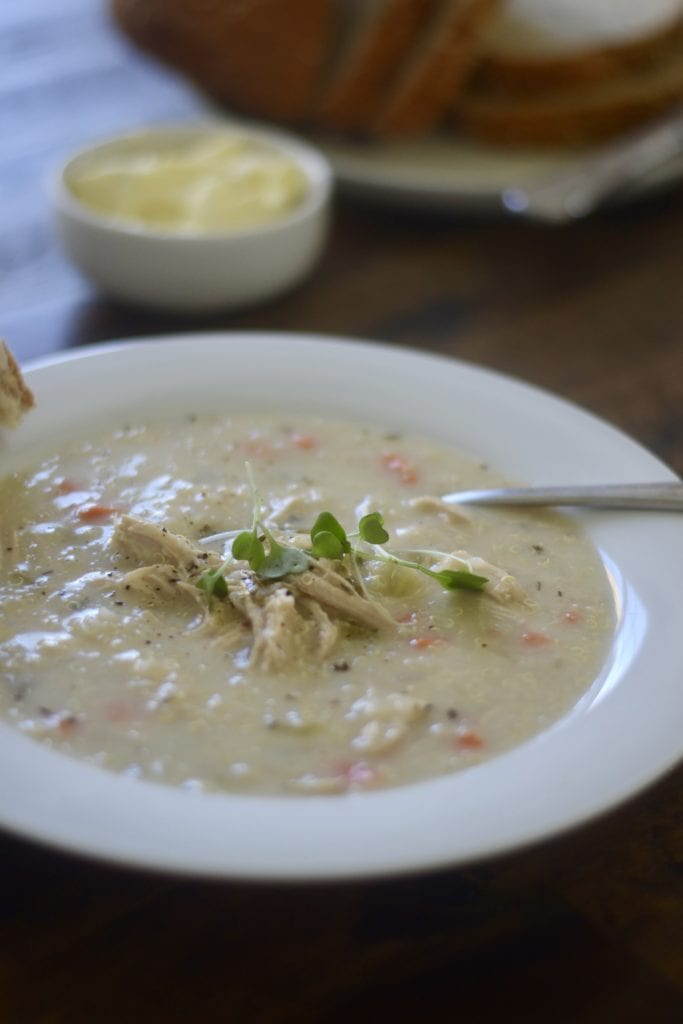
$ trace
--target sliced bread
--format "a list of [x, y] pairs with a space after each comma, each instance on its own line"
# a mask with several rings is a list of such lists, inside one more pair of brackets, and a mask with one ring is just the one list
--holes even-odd
[[501, 6], [502, 0], [440, 0], [387, 89], [385, 96], [369, 125], [370, 133], [378, 136], [399, 138], [424, 135], [437, 126], [453, 103], [460, 89], [477, 61], [484, 32]]
[[232, 108], [256, 116], [286, 121], [302, 120], [309, 116], [331, 40], [334, 8], [332, 0], [165, 0], [111, 0], [114, 16], [127, 35], [144, 49], [181, 70], [206, 91]]
[[579, 145], [599, 141], [630, 129], [683, 100], [683, 31], [679, 32], [656, 62], [638, 67], [610, 80], [551, 91], [540, 91], [536, 94], [515, 94], [510, 92], [486, 90], [473, 86], [461, 96], [456, 112], [457, 123], [465, 131], [495, 143], [521, 145]]
[[34, 406], [35, 402], [34, 397], [24, 380], [16, 360], [4, 341], [0, 340], [0, 425], [12, 428], [18, 425], [26, 412]]
[[393, 73], [406, 53], [424, 20], [434, 6], [435, 0], [338, 0], [335, 27], [335, 41], [322, 89], [322, 96], [318, 110], [318, 118], [323, 126], [340, 131], [357, 131], [363, 128], [368, 118], [368, 112], [374, 109]]
[[609, 80], [647, 64], [655, 63], [669, 47], [683, 15], [683, 0], [508, 0], [488, 31], [477, 70], [477, 82], [484, 88], [519, 91], [536, 91]]

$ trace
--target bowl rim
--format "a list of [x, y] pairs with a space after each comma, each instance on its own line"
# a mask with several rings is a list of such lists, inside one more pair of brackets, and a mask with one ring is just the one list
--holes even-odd
[[[680, 517], [664, 513], [653, 529], [649, 514], [603, 515], [578, 512], [590, 539], [615, 567], [623, 611], [614, 656], [592, 699], [526, 743], [463, 772], [391, 789], [333, 797], [253, 797], [207, 793], [195, 796], [142, 780], [127, 779], [57, 753], [1, 725], [0, 764], [13, 783], [0, 794], [2, 827], [53, 846], [110, 862], [177, 874], [236, 880], [306, 882], [371, 878], [460, 866], [548, 840], [615, 808], [660, 777], [680, 760], [683, 694], [679, 685], [681, 606], [669, 596], [678, 591], [683, 535]], [[155, 381], [152, 415], [167, 408], [169, 399], [187, 401], [209, 389], [212, 402], [225, 402], [225, 378], [243, 406], [254, 397], [290, 411], [302, 397], [310, 401], [310, 383], [301, 370], [314, 364], [321, 383], [309, 413], [396, 425], [453, 445], [532, 482], [556, 483], [570, 470], [580, 482], [614, 482], [621, 479], [677, 479], [671, 470], [629, 436], [568, 400], [494, 370], [449, 357], [388, 344], [302, 332], [220, 331], [182, 333], [89, 346], [33, 361], [26, 368], [30, 385], [45, 396], [21, 430], [0, 441], [0, 453], [22, 465], [48, 444], [90, 422], [107, 423], [109, 415], [143, 407], [150, 414], [149, 380]], [[377, 392], [376, 381], [386, 373], [388, 357], [393, 387]], [[418, 389], [430, 400], [410, 402]], [[23, 770], [15, 767], [21, 744]], [[64, 399], [78, 393], [77, 404]]]
[[[148, 239], [170, 244], [200, 244], [226, 245], [248, 238], [267, 237], [289, 230], [320, 215], [331, 201], [334, 185], [334, 174], [330, 162], [321, 151], [298, 136], [260, 123], [232, 118], [204, 116], [200, 118], [145, 123], [125, 131], [100, 137], [70, 152], [52, 172], [47, 183], [47, 189], [54, 209], [71, 220], [89, 228], [137, 239]], [[305, 175], [308, 187], [302, 200], [290, 211], [272, 222], [239, 229], [216, 231], [161, 230], [149, 227], [142, 222], [125, 221], [113, 216], [97, 212], [78, 199], [69, 186], [67, 178], [70, 169], [78, 162], [97, 152], [145, 139], [199, 136], [203, 134], [242, 135], [282, 152], [295, 162]]]

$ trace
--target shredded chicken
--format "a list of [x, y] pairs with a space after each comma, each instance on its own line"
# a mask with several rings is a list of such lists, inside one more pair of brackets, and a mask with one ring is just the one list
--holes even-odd
[[254, 574], [245, 570], [231, 574], [228, 580], [228, 590], [230, 601], [243, 615], [252, 629], [254, 638], [250, 658], [250, 666], [259, 666], [268, 671], [277, 671], [301, 660], [320, 661], [330, 653], [337, 639], [338, 629], [321, 608], [308, 601], [298, 601], [290, 588], [282, 584], [264, 585], [257, 580]]
[[341, 618], [369, 629], [378, 630], [395, 625], [394, 621], [386, 610], [380, 605], [367, 599], [357, 592], [350, 581], [326, 564], [320, 562], [313, 563], [309, 571], [290, 578], [288, 584], [292, 590], [314, 600], [326, 611]]
[[190, 583], [180, 575], [179, 571], [175, 566], [167, 564], [155, 564], [140, 567], [125, 574], [119, 583], [117, 588], [127, 591], [131, 591], [145, 598], [156, 601], [173, 600], [180, 596], [190, 599], [199, 605], [203, 605], [205, 601], [203, 594], [194, 583]]
[[209, 565], [217, 561], [217, 555], [197, 548], [184, 536], [170, 532], [165, 528], [124, 514], [117, 522], [112, 539], [112, 543], [116, 550], [126, 558], [132, 559], [142, 565], [161, 565], [172, 566], [187, 575], [204, 570]]
[[461, 550], [454, 552], [437, 562], [432, 568], [437, 572], [445, 569], [462, 570], [464, 562], [469, 571], [477, 575], [488, 577], [488, 581], [483, 588], [484, 592], [496, 600], [505, 603], [516, 601], [525, 602], [528, 596], [515, 577], [499, 567], [477, 556], [470, 555], [467, 551]]

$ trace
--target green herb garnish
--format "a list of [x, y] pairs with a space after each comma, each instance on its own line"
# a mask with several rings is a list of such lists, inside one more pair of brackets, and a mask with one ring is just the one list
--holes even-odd
[[247, 561], [251, 569], [262, 578], [275, 580], [291, 574], [300, 574], [310, 567], [310, 557], [300, 549], [279, 543], [261, 520], [261, 500], [254, 483], [250, 465], [247, 462], [246, 467], [252, 493], [253, 514], [251, 530], [242, 532], [234, 539], [231, 550], [233, 558]]
[[[214, 597], [223, 598], [228, 595], [228, 585], [223, 574], [226, 568], [234, 559], [246, 561], [255, 574], [263, 579], [276, 580], [305, 572], [311, 566], [311, 557], [341, 560], [348, 554], [363, 590], [364, 586], [356, 562], [375, 558], [417, 571], [435, 580], [445, 589], [451, 591], [463, 589], [481, 591], [489, 579], [466, 570], [433, 570], [417, 561], [401, 557], [385, 550], [383, 546], [390, 539], [380, 512], [370, 512], [359, 519], [357, 531], [349, 536], [334, 515], [327, 511], [320, 513], [310, 531], [311, 545], [310, 553], [279, 542], [265, 525], [261, 517], [261, 501], [253, 480], [248, 462], [246, 467], [252, 492], [253, 512], [251, 529], [240, 532], [233, 539], [229, 556], [220, 567], [203, 572], [196, 585], [207, 594], [210, 608]], [[358, 538], [373, 550], [352, 545], [350, 537]]]
[[[360, 539], [373, 546], [375, 557], [420, 572], [436, 581], [446, 590], [466, 589], [480, 591], [488, 581], [487, 577], [477, 575], [467, 570], [433, 570], [416, 561], [403, 558], [386, 551], [382, 547], [390, 538], [384, 526], [384, 520], [382, 514], [375, 511], [365, 515], [359, 520], [357, 534]], [[335, 517], [330, 512], [321, 512], [311, 530], [312, 553], [315, 557], [340, 558], [345, 554], [350, 553], [361, 559], [368, 559], [368, 553], [358, 548], [353, 548], [344, 529]]]
[[316, 557], [324, 557], [330, 559], [340, 559], [343, 555], [351, 552], [351, 545], [344, 529], [335, 517], [330, 512], [321, 512], [310, 532], [312, 543], [312, 554]]
[[373, 512], [363, 516], [359, 521], [358, 526], [358, 533], [363, 540], [374, 545], [381, 545], [385, 543], [389, 540], [389, 534], [384, 528], [384, 521], [382, 515], [378, 512]]
[[213, 607], [213, 602], [214, 598], [225, 598], [228, 594], [228, 587], [227, 582], [223, 574], [228, 564], [232, 561], [232, 556], [216, 569], [206, 570], [199, 578], [196, 584], [198, 588], [206, 593], [210, 611]]
[[[451, 570], [447, 569], [438, 571], [430, 569], [419, 562], [403, 558], [384, 550], [381, 546], [389, 540], [389, 535], [384, 527], [382, 515], [378, 512], [373, 512], [362, 517], [358, 525], [358, 532], [361, 538], [373, 546], [374, 554], [382, 560], [421, 572], [439, 583], [444, 589], [451, 590], [465, 589], [472, 590], [481, 590], [488, 581], [487, 577], [477, 575], [467, 570]], [[362, 558], [364, 552], [357, 552]]]

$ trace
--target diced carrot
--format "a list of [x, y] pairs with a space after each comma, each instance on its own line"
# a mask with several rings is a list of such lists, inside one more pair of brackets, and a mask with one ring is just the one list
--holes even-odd
[[434, 647], [446, 645], [447, 639], [436, 633], [426, 633], [417, 637], [411, 638], [409, 642], [410, 646], [417, 650], [426, 650]]
[[521, 634], [521, 641], [528, 646], [533, 647], [541, 647], [549, 645], [553, 643], [552, 638], [547, 634], [537, 631], [528, 631]]
[[67, 713], [61, 717], [57, 727], [59, 732], [63, 735], [67, 736], [73, 734], [76, 730], [79, 724], [78, 718], [74, 714]]
[[564, 613], [563, 620], [568, 623], [575, 623], [583, 620], [584, 616], [582, 611], [577, 605], [573, 605]]
[[84, 523], [93, 522], [108, 518], [121, 510], [115, 507], [96, 504], [81, 507], [78, 512], [78, 518]]
[[299, 433], [295, 433], [291, 435], [291, 442], [299, 449], [307, 451], [316, 448], [318, 443], [317, 439], [311, 435]]
[[381, 463], [384, 469], [396, 476], [402, 484], [409, 486], [418, 483], [419, 475], [417, 469], [406, 457], [394, 452], [389, 452], [381, 455]]
[[483, 748], [484, 744], [484, 740], [479, 732], [471, 728], [466, 728], [456, 734], [455, 739], [455, 745], [457, 749], [464, 750], [477, 750]]
[[80, 491], [84, 489], [80, 484], [68, 478], [64, 478], [57, 483], [56, 488], [61, 494], [69, 494], [76, 491]]
[[418, 616], [416, 611], [413, 610], [405, 613], [397, 618], [397, 622], [404, 624], [416, 624]]

